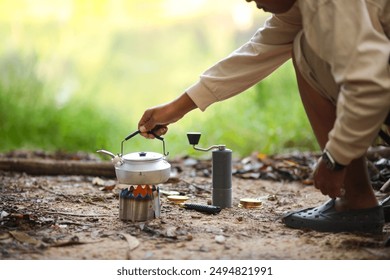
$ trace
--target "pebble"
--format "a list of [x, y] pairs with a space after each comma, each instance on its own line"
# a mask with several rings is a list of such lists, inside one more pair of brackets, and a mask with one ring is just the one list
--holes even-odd
[[226, 240], [226, 238], [222, 235], [219, 235], [215, 236], [215, 241], [219, 244], [223, 244]]

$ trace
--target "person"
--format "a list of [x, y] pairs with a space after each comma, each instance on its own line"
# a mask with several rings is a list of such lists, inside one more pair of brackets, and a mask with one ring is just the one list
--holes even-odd
[[365, 156], [367, 150], [377, 136], [389, 112], [390, 106], [390, 0], [363, 0], [349, 1], [325, 0], [245, 0], [249, 2], [255, 1], [257, 8], [273, 13], [247, 43], [205, 71], [197, 82], [171, 102], [147, 109], [139, 120], [138, 127], [144, 137], [154, 138], [148, 131], [153, 130], [158, 136], [167, 133], [168, 126], [184, 117], [189, 112], [197, 108], [203, 111], [212, 104], [235, 96], [262, 80], [290, 58], [292, 58], [301, 99], [319, 145], [323, 152], [313, 172], [314, 186], [324, 195], [329, 197], [325, 203], [317, 207], [294, 211], [284, 214], [282, 220], [287, 227], [302, 228], [328, 232], [356, 232], [381, 233], [385, 222], [383, 207], [378, 201], [370, 183]]

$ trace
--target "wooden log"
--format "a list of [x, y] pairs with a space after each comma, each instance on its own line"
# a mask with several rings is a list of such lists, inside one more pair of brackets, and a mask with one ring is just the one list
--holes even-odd
[[9, 158], [0, 158], [0, 170], [12, 172], [23, 172], [32, 175], [73, 175], [96, 176], [112, 178], [116, 177], [115, 172], [115, 168], [111, 162], [83, 161], [67, 160], [31, 159]]

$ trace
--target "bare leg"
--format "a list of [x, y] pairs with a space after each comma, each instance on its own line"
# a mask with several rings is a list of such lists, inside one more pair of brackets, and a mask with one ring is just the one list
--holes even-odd
[[[299, 71], [299, 68], [296, 67], [295, 60], [293, 60], [296, 73], [299, 90], [302, 101], [313, 130], [321, 149], [323, 149], [328, 140], [328, 134], [333, 127], [336, 116], [336, 108], [332, 103], [321, 95], [312, 87], [306, 81]], [[346, 196], [336, 201], [336, 209], [340, 211], [351, 209], [358, 209], [374, 207], [378, 205], [378, 203], [370, 183], [365, 157], [361, 157], [351, 162], [347, 169], [345, 184]]]

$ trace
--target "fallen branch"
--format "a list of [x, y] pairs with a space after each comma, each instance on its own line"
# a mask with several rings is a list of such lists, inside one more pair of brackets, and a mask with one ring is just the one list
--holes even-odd
[[0, 158], [0, 170], [12, 172], [22, 172], [33, 175], [74, 175], [99, 176], [113, 178], [115, 177], [115, 169], [111, 162], [80, 161], [68, 160], [53, 160], [31, 159], [7, 158]]

